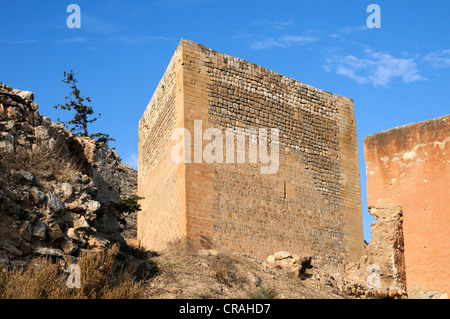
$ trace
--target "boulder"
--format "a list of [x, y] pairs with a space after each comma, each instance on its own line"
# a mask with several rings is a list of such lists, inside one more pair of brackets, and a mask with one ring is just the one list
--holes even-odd
[[44, 202], [45, 198], [45, 196], [44, 192], [40, 191], [37, 187], [32, 187], [31, 192], [32, 197], [34, 201], [36, 204], [40, 204]]
[[2, 246], [2, 250], [3, 249], [18, 256], [22, 256], [23, 255], [22, 251], [12, 245], [8, 243], [6, 243]]
[[22, 169], [17, 172], [17, 173], [23, 180], [29, 183], [32, 183], [34, 179], [34, 178], [33, 174], [23, 169]]
[[39, 247], [34, 249], [34, 253], [40, 255], [45, 256], [62, 257], [64, 256], [64, 252], [62, 250], [54, 248]]
[[47, 195], [47, 200], [48, 198], [47, 204], [48, 208], [50, 211], [51, 212], [55, 212], [55, 213], [64, 211], [65, 210], [65, 206], [55, 193], [51, 192], [50, 191]]
[[67, 235], [69, 239], [79, 242], [83, 241], [82, 240], [82, 238], [80, 234], [77, 230], [73, 228], [69, 228], [67, 231]]
[[76, 230], [87, 230], [91, 228], [89, 224], [85, 218], [85, 217], [81, 216], [83, 217], [81, 217], [73, 222], [75, 231]]
[[32, 226], [30, 221], [26, 221], [24, 222], [23, 222], [19, 229], [19, 233], [26, 241], [30, 241], [32, 237]]
[[59, 225], [57, 224], [53, 224], [48, 226], [48, 234], [51, 241], [55, 241], [63, 237], [64, 235]]
[[108, 247], [110, 243], [111, 242], [106, 239], [97, 234], [97, 235], [94, 236], [89, 238], [88, 243], [90, 248], [97, 248], [104, 249]]
[[45, 224], [45, 223], [40, 220], [39, 220], [35, 223], [33, 231], [32, 236], [37, 238], [41, 240], [45, 240], [46, 238], [46, 234], [47, 228]]
[[32, 92], [28, 91], [20, 91], [17, 95], [21, 97], [24, 100], [28, 102], [29, 100], [29, 102], [33, 102], [34, 100], [34, 94]]
[[60, 246], [64, 253], [70, 255], [74, 253], [78, 250], [78, 246], [74, 243], [69, 238], [65, 238], [61, 241]]

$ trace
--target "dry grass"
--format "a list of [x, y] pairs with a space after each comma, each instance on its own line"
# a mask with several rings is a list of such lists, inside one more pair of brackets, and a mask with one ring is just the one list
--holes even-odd
[[141, 298], [144, 292], [142, 283], [137, 281], [134, 270], [132, 269], [117, 269], [115, 258], [119, 248], [115, 246], [107, 251], [91, 251], [81, 257], [78, 264], [80, 268], [81, 288], [68, 288], [66, 281], [68, 274], [57, 265], [46, 259], [37, 259], [27, 266], [0, 271], [0, 299], [134, 299]]
[[66, 181], [70, 180], [72, 174], [80, 172], [84, 163], [79, 157], [69, 150], [62, 137], [58, 137], [53, 147], [49, 147], [48, 144], [38, 141], [33, 145], [33, 148], [21, 148], [20, 151], [16, 151], [12, 153], [4, 153], [0, 154], [0, 166], [4, 169], [14, 169], [18, 170], [23, 169], [31, 172], [34, 176], [47, 178], [46, 177], [51, 176], [57, 181]]
[[210, 266], [215, 279], [220, 284], [226, 285], [227, 287], [231, 287], [237, 284], [241, 284], [243, 280], [238, 275], [238, 271], [230, 258], [223, 258], [219, 259], [213, 259]]

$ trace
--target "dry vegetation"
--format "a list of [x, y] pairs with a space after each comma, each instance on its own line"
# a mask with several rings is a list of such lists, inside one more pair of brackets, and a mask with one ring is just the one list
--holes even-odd
[[80, 171], [83, 164], [79, 157], [73, 156], [74, 154], [67, 149], [66, 145], [62, 141], [58, 139], [55, 145], [51, 148], [39, 142], [33, 145], [32, 149], [29, 148], [23, 149], [19, 152], [5, 153], [0, 153], [0, 168], [2, 171], [12, 169], [18, 170], [23, 169], [30, 172], [40, 180], [45, 182], [45, 180], [50, 179], [58, 181], [70, 181], [71, 175]]
[[158, 274], [145, 281], [146, 291], [145, 298], [166, 299], [318, 299], [343, 298], [343, 296], [336, 293], [325, 287], [315, 288], [308, 280], [303, 281], [288, 274], [276, 271], [250, 256], [243, 254], [231, 254], [214, 251], [198, 250], [186, 242], [176, 241], [158, 255], [150, 258], [158, 267]]
[[147, 298], [152, 299], [336, 299], [346, 297], [329, 289], [315, 287], [308, 282], [274, 270], [252, 257], [241, 254], [228, 254], [210, 250], [198, 250], [184, 242], [177, 242], [158, 254], [140, 251], [140, 257], [147, 256], [145, 266], [140, 269], [132, 268], [120, 268], [115, 257], [118, 252], [117, 246], [104, 252], [92, 251], [84, 254], [78, 263], [81, 269], [81, 289], [68, 289], [66, 282], [68, 274], [63, 268], [48, 259], [38, 259], [26, 266], [0, 271], [0, 299], [129, 299]]
[[118, 252], [117, 246], [114, 247], [106, 251], [90, 251], [86, 253], [80, 258], [78, 263], [80, 270], [81, 288], [68, 288], [66, 280], [69, 274], [64, 271], [66, 270], [55, 263], [50, 259], [41, 258], [36, 259], [25, 266], [8, 269], [4, 268], [0, 273], [0, 299], [117, 299], [140, 298], [143, 294], [144, 290], [143, 283], [136, 280], [137, 272], [131, 268], [118, 268], [115, 257]]

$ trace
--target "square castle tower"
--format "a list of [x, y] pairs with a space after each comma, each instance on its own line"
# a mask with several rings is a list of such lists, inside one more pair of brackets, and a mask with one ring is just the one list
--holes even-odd
[[[177, 48], [165, 73], [139, 123], [138, 194], [146, 199], [141, 200], [142, 210], [138, 214], [138, 238], [144, 248], [155, 250], [164, 249], [168, 242], [183, 238], [205, 249], [215, 248], [230, 252], [245, 252], [261, 259], [280, 250], [298, 254], [311, 254], [315, 263], [341, 268], [348, 262], [359, 260], [364, 251], [356, 128], [353, 107], [354, 100], [317, 89], [249, 62], [214, 51], [194, 42], [182, 39]], [[265, 128], [268, 145], [265, 151], [279, 161], [264, 164], [261, 149], [256, 153], [255, 141], [262, 141]], [[237, 132], [233, 139], [225, 141], [228, 131]], [[244, 147], [236, 141], [244, 135]], [[173, 135], [174, 132], [185, 132], [185, 136]], [[247, 136], [238, 132], [255, 132]], [[212, 140], [217, 141], [210, 153]], [[278, 139], [271, 133], [278, 130]], [[186, 160], [180, 162], [178, 154]]]

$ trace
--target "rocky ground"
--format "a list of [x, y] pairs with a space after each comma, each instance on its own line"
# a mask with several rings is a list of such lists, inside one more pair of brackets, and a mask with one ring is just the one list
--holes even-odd
[[171, 244], [163, 251], [154, 254], [149, 260], [153, 274], [145, 281], [146, 293], [144, 298], [159, 299], [305, 299], [398, 299], [406, 297], [394, 291], [382, 291], [368, 288], [366, 284], [347, 278], [343, 273], [326, 273], [312, 265], [310, 256], [299, 256], [281, 251], [269, 256], [266, 261], [261, 261], [249, 255], [240, 253], [226, 253], [214, 250], [200, 250], [184, 242], [180, 241]]
[[[51, 256], [63, 263], [75, 263], [80, 252], [86, 249], [105, 249], [114, 243], [125, 244], [118, 221], [119, 217], [118, 205], [121, 193], [127, 194], [135, 191], [129, 184], [135, 184], [135, 171], [125, 164], [121, 163], [118, 154], [106, 145], [87, 138], [74, 135], [61, 124], [39, 114], [38, 107], [31, 92], [17, 90], [0, 83], [0, 264], [19, 264], [37, 256]], [[129, 229], [135, 228], [131, 216]]]
[[266, 262], [262, 262], [248, 255], [242, 254], [229, 254], [213, 250], [198, 250], [193, 247], [182, 242], [178, 242], [171, 245], [159, 255], [150, 258], [158, 270], [157, 274], [146, 282], [146, 298], [159, 299], [237, 299], [261, 298], [274, 299], [339, 299], [352, 297], [339, 291], [338, 289], [311, 277], [303, 280], [293, 274], [288, 267], [284, 269], [273, 267]]
[[[137, 179], [138, 181], [137, 171], [135, 170], [127, 164], [123, 163], [119, 163], [120, 183], [120, 197], [125, 199], [133, 196], [137, 194]], [[137, 213], [132, 213], [124, 212], [122, 217], [125, 222], [124, 224], [120, 224], [121, 233], [124, 238], [137, 238]]]

